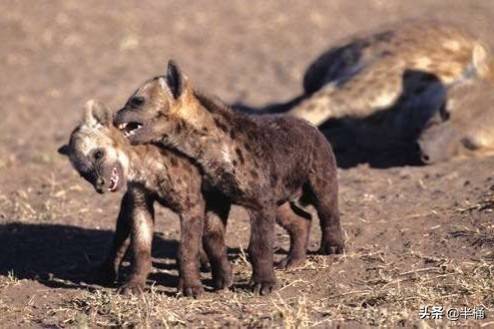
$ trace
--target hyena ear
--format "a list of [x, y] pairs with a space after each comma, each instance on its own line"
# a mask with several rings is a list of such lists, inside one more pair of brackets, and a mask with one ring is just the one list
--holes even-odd
[[488, 65], [489, 59], [489, 54], [488, 54], [486, 49], [481, 44], [477, 43], [474, 47], [473, 49], [472, 58], [472, 63], [477, 71], [482, 75], [486, 75], [488, 73], [489, 67], [489, 63]]
[[110, 126], [112, 123], [112, 117], [113, 115], [111, 110], [102, 103], [98, 101], [91, 99], [85, 104], [84, 121], [87, 124], [91, 126], [96, 126], [100, 125], [105, 126]]
[[167, 85], [172, 94], [172, 96], [176, 99], [182, 96], [186, 87], [186, 77], [182, 73], [180, 69], [174, 60], [170, 60], [168, 63], [167, 71], [165, 76]]
[[70, 156], [70, 149], [69, 145], [65, 144], [63, 145], [62, 146], [58, 148], [57, 152], [62, 155], [66, 156]]

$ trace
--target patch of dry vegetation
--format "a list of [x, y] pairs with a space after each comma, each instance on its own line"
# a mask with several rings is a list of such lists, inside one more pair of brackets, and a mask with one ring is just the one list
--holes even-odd
[[41, 182], [34, 187], [30, 187], [6, 194], [0, 193], [0, 219], [6, 223], [11, 222], [25, 222], [50, 221], [56, 218], [62, 217], [66, 214], [67, 192], [59, 182], [56, 182], [54, 176], [45, 181]]
[[435, 266], [402, 272], [395, 268], [388, 268], [384, 266], [377, 271], [375, 278], [361, 283], [359, 287], [346, 287], [341, 294], [335, 294], [324, 301], [324, 305], [335, 312], [334, 315], [346, 320], [353, 320], [357, 322], [380, 326], [386, 325], [393, 326], [414, 323], [418, 320], [418, 311], [421, 306], [443, 306], [446, 310], [447, 306], [456, 307], [471, 307], [483, 305], [493, 305], [494, 286], [492, 280], [494, 265], [483, 262], [459, 263], [449, 260], [443, 259]]
[[490, 191], [484, 194], [480, 197], [480, 201], [474, 202], [465, 201], [466, 205], [457, 209], [458, 212], [463, 214], [467, 213], [471, 213], [475, 211], [480, 212], [492, 213], [494, 210], [494, 185], [490, 187]]
[[[421, 244], [412, 244], [405, 255], [398, 249], [383, 249], [384, 245], [370, 244], [358, 247], [351, 240], [356, 238], [353, 232], [346, 232], [350, 252], [337, 257], [311, 256], [304, 266], [296, 269], [277, 272], [280, 288], [269, 297], [257, 297], [245, 289], [252, 271], [242, 248], [234, 260], [236, 290], [206, 294], [197, 300], [175, 296], [173, 288], [150, 284], [150, 289], [141, 296], [120, 296], [112, 289], [105, 288], [89, 289], [67, 281], [66, 286], [84, 288], [53, 299], [46, 307], [46, 312], [40, 312], [34, 302], [28, 301], [23, 305], [10, 305], [3, 296], [3, 290], [22, 288], [25, 280], [17, 280], [14, 273], [0, 277], [0, 314], [12, 319], [21, 318], [23, 324], [70, 328], [114, 327], [140, 328], [163, 327], [245, 327], [322, 328], [350, 324], [367, 326], [408, 327], [447, 326], [451, 324], [447, 319], [419, 321], [420, 306], [467, 307], [485, 306], [488, 319], [481, 321], [459, 321], [461, 325], [494, 325], [490, 313], [494, 303], [494, 252], [494, 225], [491, 220], [494, 209], [494, 194], [492, 190], [450, 210], [426, 211], [404, 218], [410, 221], [428, 217], [431, 212], [437, 218], [453, 215], [452, 225], [430, 224], [438, 231], [436, 239], [446, 239], [446, 245], [458, 238], [466, 249], [473, 248], [478, 256], [468, 259], [464, 257], [446, 256], [449, 246], [437, 253], [427, 245], [426, 251], [413, 248]], [[51, 181], [48, 177], [36, 188], [26, 188], [7, 195], [0, 194], [0, 220], [14, 220], [20, 222], [36, 222], [64, 216], [67, 209], [74, 206], [66, 203], [80, 190], [80, 185]], [[177, 276], [175, 270], [156, 268], [155, 272]], [[78, 203], [77, 213], [83, 213], [87, 207]], [[387, 224], [399, 219], [388, 219]]]
[[[153, 286], [143, 296], [121, 296], [107, 288], [81, 292], [78, 296], [61, 301], [58, 307], [51, 310], [44, 319], [37, 319], [42, 323], [56, 324], [63, 327], [75, 327], [82, 328], [98, 326], [105, 327], [186, 327], [192, 325], [196, 327], [269, 327], [274, 326], [286, 328], [329, 327], [342, 322], [376, 326], [425, 326], [419, 322], [419, 310], [421, 306], [469, 307], [494, 305], [494, 264], [484, 261], [459, 262], [451, 259], [426, 257], [415, 253], [412, 257], [426, 261], [430, 266], [406, 270], [383, 258], [373, 258], [366, 254], [354, 254], [343, 257], [337, 263], [364, 262], [370, 275], [365, 279], [349, 283], [332, 283], [329, 295], [320, 294], [311, 285], [311, 274], [324, 257], [319, 256], [311, 257], [306, 266], [295, 270], [279, 272], [281, 287], [279, 291], [268, 297], [258, 297], [243, 289], [207, 294], [197, 300], [169, 295]], [[240, 264], [236, 274], [241, 281], [248, 278], [249, 268]], [[294, 286], [302, 292], [295, 296], [285, 293]], [[447, 320], [436, 320], [435, 325], [446, 324]], [[331, 275], [326, 280], [331, 283]], [[435, 324], [429, 319], [428, 324]]]

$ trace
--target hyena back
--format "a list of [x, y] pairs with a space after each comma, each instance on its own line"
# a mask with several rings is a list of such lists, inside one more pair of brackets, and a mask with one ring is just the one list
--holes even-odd
[[[335, 47], [324, 53], [313, 63], [309, 66], [304, 78], [305, 99], [297, 104], [288, 114], [305, 119], [318, 126], [329, 119], [338, 119], [344, 117], [364, 118], [380, 110], [388, 109], [396, 105], [405, 106], [410, 99], [425, 98], [431, 97], [430, 87], [439, 91], [437, 83], [445, 88], [457, 84], [479, 79], [494, 82], [494, 62], [491, 51], [485, 44], [461, 28], [455, 25], [436, 22], [412, 22], [391, 27], [367, 36], [355, 37], [341, 46]], [[438, 110], [434, 96], [429, 107]], [[428, 99], [420, 101], [426, 105]]]

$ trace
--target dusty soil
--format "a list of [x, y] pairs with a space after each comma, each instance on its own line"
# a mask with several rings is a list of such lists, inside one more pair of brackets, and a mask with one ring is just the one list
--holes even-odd
[[[456, 325], [494, 327], [494, 320], [489, 308], [494, 307], [493, 262], [494, 158], [461, 160], [429, 167], [412, 166], [375, 169], [365, 164], [340, 171], [342, 220], [347, 242], [347, 254], [336, 257], [311, 255], [305, 267], [277, 273], [281, 288], [269, 297], [255, 297], [245, 288], [250, 272], [244, 251], [248, 237], [248, 224], [243, 209], [235, 208], [228, 231], [229, 252], [235, 267], [235, 291], [209, 292], [197, 300], [176, 296], [177, 275], [174, 258], [179, 227], [176, 216], [166, 211], [159, 211], [153, 252], [155, 269], [149, 279], [150, 290], [140, 297], [121, 297], [112, 288], [85, 284], [92, 267], [103, 258], [111, 239], [120, 195], [97, 195], [55, 150], [66, 141], [86, 99], [98, 98], [117, 109], [143, 80], [164, 71], [168, 57], [176, 58], [197, 85], [229, 102], [241, 102], [256, 106], [287, 100], [301, 92], [301, 81], [306, 65], [333, 42], [348, 35], [394, 21], [427, 16], [457, 21], [487, 38], [492, 34], [488, 22], [494, 20], [494, 4], [490, 1], [431, 0], [401, 1], [227, 1], [176, 2], [168, 1], [120, 1], [118, 7], [103, 1], [4, 1], [0, 4], [1, 117], [0, 127], [0, 327], [47, 328], [70, 327], [161, 327], [174, 326], [207, 327], [284, 327], [449, 326]], [[446, 319], [419, 321], [419, 308], [427, 305], [460, 308], [486, 306], [487, 319], [450, 321]], [[286, 251], [288, 237], [279, 230], [277, 259]], [[313, 225], [311, 249], [316, 250], [319, 234], [318, 225]], [[210, 287], [209, 273], [204, 273], [204, 284]]]

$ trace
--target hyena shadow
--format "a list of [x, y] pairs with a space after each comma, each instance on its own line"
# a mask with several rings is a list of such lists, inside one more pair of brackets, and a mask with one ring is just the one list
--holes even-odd
[[[12, 224], [0, 225], [0, 275], [6, 276], [11, 275], [19, 279], [35, 280], [49, 287], [68, 288], [84, 288], [93, 289], [97, 286], [92, 284], [92, 275], [96, 267], [103, 261], [112, 242], [114, 232], [109, 230], [97, 230], [67, 225], [14, 223]], [[155, 267], [159, 269], [176, 270], [176, 257], [178, 246], [178, 241], [163, 239], [159, 234], [155, 234], [153, 241], [153, 255], [158, 262]], [[178, 274], [159, 271], [156, 275], [150, 276], [150, 280], [156, 280], [157, 285], [171, 288], [175, 288], [178, 282]], [[128, 266], [123, 266], [118, 280], [122, 282], [128, 272]]]
[[[349, 168], [366, 163], [373, 168], [386, 168], [400, 166], [416, 166], [423, 165], [418, 140], [420, 136], [432, 122], [443, 121], [447, 120], [446, 104], [447, 100], [447, 88], [436, 75], [427, 72], [414, 70], [405, 70], [403, 74], [400, 94], [390, 106], [374, 110], [371, 115], [362, 118], [346, 117], [339, 119], [329, 119], [319, 127], [333, 147], [337, 159], [337, 163], [340, 168]], [[268, 104], [260, 108], [251, 107], [242, 103], [235, 103], [231, 106], [237, 110], [249, 114], [283, 114], [298, 106], [305, 100], [311, 97], [318, 89], [310, 93], [302, 94], [286, 102]]]

